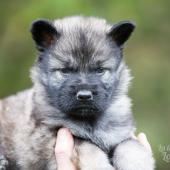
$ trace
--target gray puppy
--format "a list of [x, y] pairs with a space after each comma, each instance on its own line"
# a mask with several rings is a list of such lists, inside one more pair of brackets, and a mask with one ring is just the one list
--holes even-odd
[[56, 170], [57, 168], [54, 153], [54, 148], [57, 129], [61, 127], [65, 127], [69, 128], [75, 137], [76, 142], [75, 157], [76, 163], [79, 168], [83, 170], [106, 170], [113, 169], [112, 164], [116, 170], [154, 170], [154, 162], [151, 153], [131, 137], [135, 130], [131, 110], [131, 101], [127, 95], [129, 82], [131, 79], [129, 71], [123, 59], [123, 47], [136, 26], [131, 22], [127, 21], [112, 25], [108, 24], [105, 20], [92, 17], [70, 17], [52, 22], [45, 20], [41, 20], [35, 21], [32, 25], [31, 32], [39, 53], [37, 61], [31, 71], [31, 76], [34, 84], [31, 89], [5, 99], [0, 102], [0, 142], [4, 152], [3, 154], [7, 159], [9, 163], [7, 170]]

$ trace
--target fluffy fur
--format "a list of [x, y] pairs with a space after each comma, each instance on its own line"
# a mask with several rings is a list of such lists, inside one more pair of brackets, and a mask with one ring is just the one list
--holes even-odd
[[[132, 145], [133, 140], [131, 136], [135, 129], [131, 109], [131, 101], [127, 95], [129, 82], [131, 79], [128, 69], [123, 59], [123, 53], [122, 51], [124, 44], [131, 34], [135, 26], [130, 22], [121, 22], [112, 26], [102, 19], [90, 17], [70, 17], [52, 22], [45, 20], [39, 20], [34, 22], [31, 29], [33, 38], [39, 51], [38, 59], [31, 71], [31, 77], [33, 81], [33, 85], [32, 89], [26, 91], [5, 99], [0, 102], [0, 142], [5, 152], [4, 154], [9, 161], [9, 170], [19, 169], [24, 170], [57, 170], [54, 154], [54, 148], [57, 129], [63, 126], [69, 128], [77, 140], [76, 150], [79, 155], [79, 161], [78, 165], [82, 170], [93, 169], [112, 169], [108, 159], [108, 153], [110, 156], [110, 160], [118, 170], [138, 170], [142, 169], [150, 170], [154, 169], [152, 155], [136, 142]], [[87, 101], [81, 101], [77, 100], [76, 95], [80, 90], [87, 90], [91, 92], [93, 96], [93, 100]], [[134, 156], [129, 158], [131, 165], [129, 167], [128, 155], [129, 149]], [[141, 156], [137, 158], [136, 153]], [[124, 140], [128, 141], [124, 144]]]

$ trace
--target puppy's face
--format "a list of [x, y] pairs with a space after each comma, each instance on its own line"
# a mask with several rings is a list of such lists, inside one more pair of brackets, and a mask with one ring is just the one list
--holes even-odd
[[[122, 22], [111, 27], [102, 20], [91, 18], [76, 18], [72, 18], [56, 21], [52, 23], [48, 21], [42, 20], [34, 22], [31, 30], [35, 41], [40, 52], [39, 58], [37, 62], [38, 78], [40, 82], [44, 87], [47, 95], [47, 99], [49, 104], [58, 109], [63, 113], [77, 118], [86, 117], [95, 117], [101, 115], [107, 108], [117, 94], [119, 83], [119, 76], [117, 72], [122, 59], [122, 53], [121, 49], [123, 44], [129, 37], [134, 28], [133, 24], [129, 22]], [[94, 25], [98, 23], [98, 27]]]
[[[50, 97], [50, 103], [54, 106], [58, 108], [63, 112], [71, 115], [78, 116], [94, 116], [103, 112], [106, 108], [108, 104], [108, 100], [109, 100], [113, 90], [114, 84], [113, 86], [115, 80], [112, 79], [110, 82], [109, 80], [111, 77], [111, 72], [105, 68], [99, 67], [98, 69], [97, 67], [89, 68], [85, 70], [80, 72], [78, 68], [67, 67], [65, 68], [58, 68], [60, 69], [53, 72], [49, 81], [49, 86], [45, 87]], [[61, 81], [56, 84], [54, 81], [55, 79], [59, 79], [60, 76]], [[104, 78], [108, 80], [108, 82], [104, 80]]]

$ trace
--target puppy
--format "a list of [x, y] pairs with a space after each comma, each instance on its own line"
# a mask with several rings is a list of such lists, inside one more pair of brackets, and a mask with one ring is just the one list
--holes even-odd
[[57, 166], [54, 154], [54, 148], [57, 129], [61, 127], [67, 127], [75, 137], [76, 143], [76, 152], [78, 156], [78, 168], [85, 170], [90, 170], [113, 169], [113, 167], [117, 170], [154, 170], [154, 163], [152, 154], [131, 137], [135, 130], [133, 118], [131, 110], [131, 103], [130, 99], [127, 95], [128, 91], [128, 87], [131, 77], [123, 57], [123, 48], [125, 43], [129, 38], [135, 27], [134, 23], [127, 21], [122, 22], [112, 25], [108, 24], [105, 20], [92, 17], [70, 17], [62, 19], [56, 20], [52, 22], [47, 20], [38, 20], [33, 23], [31, 29], [32, 36], [38, 50], [38, 57], [31, 71], [31, 76], [34, 86], [30, 89], [7, 98], [1, 101], [0, 106], [0, 142], [5, 152], [5, 156], [9, 163], [8, 169], [11, 170], [56, 170]]

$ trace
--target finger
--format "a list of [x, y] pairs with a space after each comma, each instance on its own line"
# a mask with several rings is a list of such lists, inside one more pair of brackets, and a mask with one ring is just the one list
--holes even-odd
[[137, 140], [137, 138], [134, 133], [131, 133], [131, 137], [136, 140]]
[[56, 143], [55, 152], [58, 168], [58, 170], [75, 170], [73, 163], [71, 161], [71, 157], [73, 150], [74, 143], [73, 138], [69, 130], [65, 128], [63, 128], [59, 130], [57, 135], [57, 139]]
[[151, 147], [149, 143], [145, 134], [143, 133], [139, 133], [138, 137], [137, 137], [139, 142], [144, 146], [145, 146], [146, 149], [151, 152], [151, 150], [152, 152]]
[[74, 143], [73, 137], [71, 133], [68, 129], [64, 128], [63, 128], [58, 131], [56, 145], [55, 150], [56, 154], [63, 153], [67, 154], [70, 158], [71, 156], [73, 151]]
[[74, 164], [72, 163], [70, 158], [65, 154], [60, 153], [59, 155], [58, 153], [56, 157], [57, 161], [57, 169], [60, 170], [76, 170]]

